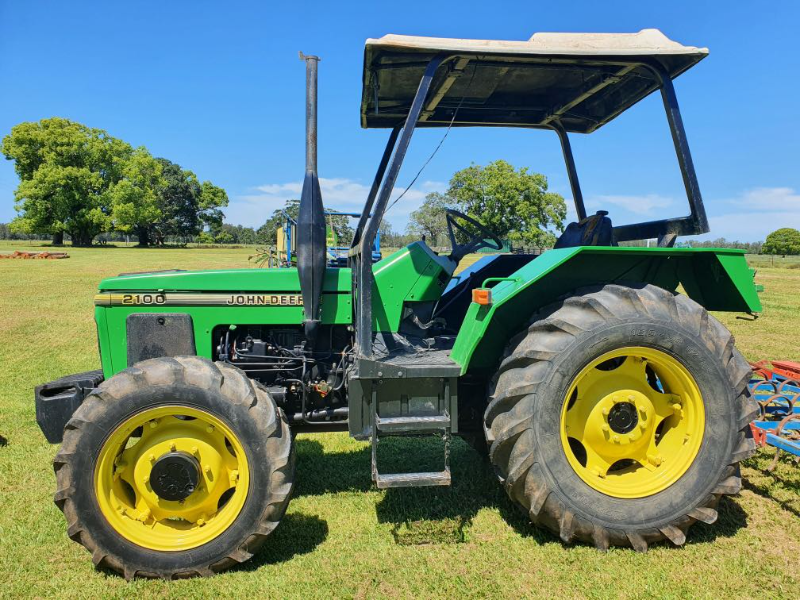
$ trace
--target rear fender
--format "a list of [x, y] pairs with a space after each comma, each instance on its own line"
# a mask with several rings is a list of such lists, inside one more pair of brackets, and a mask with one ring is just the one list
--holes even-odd
[[686, 294], [708, 310], [755, 313], [762, 310], [753, 279], [753, 271], [747, 266], [744, 251], [732, 249], [680, 248], [575, 247], [547, 251], [512, 274], [508, 280], [500, 282], [492, 288], [492, 304], [484, 306], [472, 302], [465, 316], [450, 357], [462, 366], [462, 372], [489, 370], [495, 367], [508, 340], [521, 330], [534, 312], [573, 290], [586, 286], [622, 282], [649, 283], [674, 292], [680, 285]]

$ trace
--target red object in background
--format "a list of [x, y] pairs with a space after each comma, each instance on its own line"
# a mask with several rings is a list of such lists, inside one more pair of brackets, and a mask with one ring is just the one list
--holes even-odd
[[800, 363], [792, 361], [762, 360], [754, 363], [752, 361], [750, 364], [756, 374], [759, 374], [766, 379], [772, 379], [773, 375], [776, 374], [791, 380], [800, 381]]
[[773, 361], [772, 362], [774, 372], [787, 378], [796, 380], [800, 379], [800, 363], [791, 361]]
[[751, 422], [750, 426], [754, 441], [757, 447], [762, 447], [766, 445], [766, 438], [767, 430], [760, 428], [755, 422]]

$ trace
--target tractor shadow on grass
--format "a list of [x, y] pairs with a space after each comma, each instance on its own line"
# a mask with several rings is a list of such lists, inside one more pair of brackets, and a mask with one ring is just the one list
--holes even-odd
[[[511, 502], [498, 482], [487, 459], [474, 450], [461, 439], [456, 438], [452, 442], [450, 460], [453, 484], [449, 487], [387, 489], [375, 508], [379, 524], [390, 524], [395, 542], [402, 545], [445, 544], [469, 542], [473, 520], [481, 509], [496, 509], [502, 518], [518, 535], [535, 540], [537, 544], [562, 543], [558, 536], [531, 524], [526, 514]], [[297, 443], [298, 460], [295, 496], [308, 496], [342, 492], [374, 492], [370, 476], [371, 455], [368, 445], [354, 452], [325, 453], [321, 444], [315, 440], [299, 439]], [[687, 545], [710, 543], [719, 538], [732, 537], [747, 524], [747, 514], [735, 500], [724, 497], [718, 505], [719, 520], [711, 526], [697, 522], [687, 535]], [[422, 464], [426, 460], [414, 454], [415, 449], [409, 447], [403, 451], [403, 461], [409, 464]]]
[[[375, 508], [379, 523], [390, 524], [396, 543], [405, 545], [469, 542], [469, 531], [476, 513], [485, 508], [498, 509], [505, 521], [521, 534], [534, 537], [542, 543], [557, 539], [548, 533], [531, 527], [525, 516], [510, 501], [497, 481], [488, 461], [457, 437], [451, 444], [450, 461], [453, 485], [446, 487], [387, 489]], [[371, 454], [369, 446], [350, 452], [326, 453], [318, 441], [306, 439], [297, 439], [297, 481], [294, 496], [310, 496], [330, 493], [375, 491], [370, 478]], [[432, 470], [429, 453], [420, 451], [414, 440], [403, 439], [395, 449], [404, 466], [416, 470]], [[391, 472], [391, 460], [382, 462], [379, 454], [379, 464], [388, 466], [385, 472]]]
[[288, 561], [296, 556], [310, 553], [326, 540], [329, 532], [327, 522], [315, 516], [289, 513], [285, 515], [276, 529], [268, 538], [264, 544], [250, 560], [234, 567], [231, 571], [252, 571], [264, 565], [280, 563]]

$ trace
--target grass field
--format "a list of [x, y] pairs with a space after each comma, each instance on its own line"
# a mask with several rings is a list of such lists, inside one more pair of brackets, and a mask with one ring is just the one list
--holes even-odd
[[[789, 597], [797, 594], [797, 557], [800, 553], [800, 468], [783, 463], [774, 475], [764, 471], [771, 458], [766, 452], [746, 462], [744, 490], [739, 497], [722, 501], [716, 526], [695, 525], [684, 548], [653, 547], [646, 555], [619, 548], [604, 554], [585, 546], [565, 547], [552, 535], [532, 528], [508, 501], [484, 460], [458, 440], [452, 455], [454, 485], [450, 488], [377, 491], [371, 487], [367, 446], [340, 434], [298, 437], [297, 489], [284, 521], [259, 554], [241, 568], [207, 580], [125, 582], [120, 576], [94, 571], [89, 554], [66, 537], [64, 519], [51, 500], [55, 482], [50, 464], [57, 448], [47, 445], [34, 420], [33, 386], [70, 373], [98, 368], [92, 297], [99, 279], [125, 271], [171, 268], [246, 267], [249, 249], [68, 249], [72, 258], [58, 261], [0, 260], [0, 431], [10, 442], [0, 449], [0, 597], [199, 597], [203, 596], [300, 597], [524, 596], [603, 597]], [[800, 358], [792, 325], [800, 312], [800, 269], [761, 267], [757, 280], [765, 286], [763, 316], [754, 321], [727, 314], [718, 315], [737, 337], [738, 346], [748, 358]], [[0, 251], [22, 246], [0, 243]]]

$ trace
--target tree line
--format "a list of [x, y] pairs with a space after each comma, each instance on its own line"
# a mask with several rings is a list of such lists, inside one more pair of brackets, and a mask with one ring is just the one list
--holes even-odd
[[222, 208], [228, 205], [227, 192], [208, 181], [200, 181], [194, 173], [167, 159], [153, 157], [144, 146], [136, 148], [104, 131], [62, 118], [55, 117], [16, 125], [0, 142], [0, 153], [13, 162], [20, 181], [13, 198], [18, 215], [9, 225], [10, 232], [21, 234], [49, 234], [56, 245], [62, 243], [67, 234], [75, 245], [87, 246], [102, 232], [113, 232], [136, 235], [140, 245], [160, 244], [169, 236], [196, 236], [205, 228], [219, 229], [222, 225]]
[[[68, 236], [74, 245], [89, 245], [102, 233], [101, 241], [122, 241], [134, 236], [140, 245], [195, 242], [224, 244], [275, 245], [277, 231], [287, 219], [297, 219], [299, 200], [289, 200], [258, 228], [223, 223], [223, 208], [229, 204], [226, 191], [208, 181], [202, 181], [192, 172], [167, 159], [152, 156], [145, 147], [135, 147], [101, 130], [59, 117], [17, 124], [0, 142], [0, 153], [13, 162], [20, 181], [13, 198], [18, 216], [7, 224], [0, 224], [0, 239], [42, 239], [50, 236], [57, 246]], [[476, 219], [512, 247], [552, 247], [566, 220], [566, 202], [561, 195], [548, 191], [548, 178], [525, 167], [517, 168], [501, 159], [484, 166], [473, 164], [454, 173], [445, 192], [428, 193], [420, 207], [412, 212], [405, 233], [395, 232], [385, 219], [380, 228], [383, 247], [400, 247], [423, 237], [432, 246], [448, 246], [446, 211], [452, 207]], [[770, 234], [764, 242], [743, 243], [722, 238], [707, 241], [681, 240], [679, 246], [740, 248], [755, 254], [800, 254], [800, 231], [785, 227]], [[325, 217], [337, 245], [348, 245], [353, 235], [350, 218], [333, 212]]]

